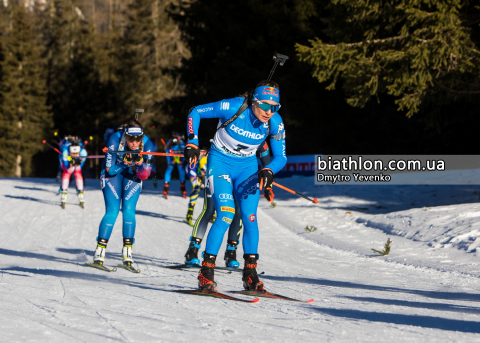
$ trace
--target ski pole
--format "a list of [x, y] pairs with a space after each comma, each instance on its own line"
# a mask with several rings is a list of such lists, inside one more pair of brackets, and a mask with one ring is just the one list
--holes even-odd
[[149, 152], [141, 152], [123, 151], [109, 151], [108, 148], [104, 148], [103, 150], [106, 154], [107, 152], [114, 153], [121, 153], [134, 154], [147, 155], [164, 156], [183, 157], [185, 156], [182, 154], [167, 153]]
[[309, 201], [310, 201], [315, 204], [318, 204], [318, 202], [317, 198], [313, 198], [313, 199], [307, 197], [297, 192], [283, 186], [275, 182], [272, 183], [272, 184], [289, 192], [296, 195], [301, 197]]
[[[106, 153], [106, 152], [115, 153], [137, 154], [144, 155], [166, 156], [179, 157], [184, 157], [184, 155], [179, 153], [168, 153], [148, 152], [142, 152], [122, 151], [109, 151], [106, 147], [102, 150]], [[203, 150], [199, 151], [202, 153], [206, 153], [208, 151]]]
[[166, 144], [165, 142], [162, 137], [161, 139], [160, 136], [161, 135], [159, 135], [155, 125], [152, 126], [152, 127], [154, 130], [156, 134], [155, 144], [157, 141], [159, 137], [161, 141], [165, 148]]
[[58, 149], [46, 142], [46, 140], [43, 140], [43, 143], [47, 145], [54, 150], [59, 154], [62, 155], [62, 154]]

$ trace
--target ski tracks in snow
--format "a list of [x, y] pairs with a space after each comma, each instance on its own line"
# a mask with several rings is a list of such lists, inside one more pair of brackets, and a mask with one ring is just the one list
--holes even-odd
[[[260, 231], [260, 257], [258, 270], [267, 272], [261, 277], [269, 291], [305, 300], [315, 298], [311, 305], [262, 298], [256, 305], [174, 293], [174, 289], [196, 288], [196, 273], [162, 268], [173, 263], [181, 263], [191, 235], [191, 227], [181, 222], [187, 211], [187, 200], [180, 197], [178, 180], [171, 183], [171, 195], [168, 201], [146, 180], [137, 208], [137, 227], [134, 258], [143, 271], [140, 275], [121, 270], [111, 274], [83, 266], [83, 258], [91, 259], [99, 223], [104, 213], [103, 197], [96, 180], [87, 180], [85, 209], [76, 206], [73, 191], [65, 210], [61, 209], [55, 192], [58, 185], [47, 179], [0, 179], [0, 204], [2, 211], [3, 236], [0, 245], [2, 275], [0, 281], [2, 306], [0, 319], [6, 326], [2, 329], [9, 341], [33, 340], [42, 342], [89, 341], [147, 342], [152, 341], [188, 341], [199, 339], [213, 341], [308, 341], [351, 342], [384, 341], [392, 338], [396, 341], [471, 341], [480, 338], [479, 278], [462, 270], [446, 269], [419, 243], [395, 236], [391, 257], [374, 257], [369, 248], [381, 248], [386, 240], [385, 233], [356, 221], [342, 209], [349, 198], [326, 197], [317, 209], [300, 199], [278, 199], [276, 209], [268, 208], [268, 203], [262, 198], [258, 216]], [[120, 213], [107, 249], [106, 265], [113, 266], [121, 261], [121, 217]], [[216, 274], [220, 291], [242, 290], [241, 273]], [[309, 234], [302, 229], [307, 225], [314, 225], [319, 229]], [[199, 215], [204, 200], [198, 199], [194, 217]], [[217, 259], [219, 266], [223, 264], [224, 243]], [[402, 259], [402, 254], [412, 254], [407, 262]], [[241, 246], [237, 252], [240, 262], [243, 252]], [[352, 206], [365, 206], [360, 201]], [[447, 253], [443, 260], [452, 259]]]

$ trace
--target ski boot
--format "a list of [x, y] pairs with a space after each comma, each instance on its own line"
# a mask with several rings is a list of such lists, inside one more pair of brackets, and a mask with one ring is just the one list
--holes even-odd
[[105, 239], [98, 238], [97, 241], [97, 246], [94, 253], [93, 258], [93, 263], [84, 263], [87, 265], [91, 267], [95, 268], [108, 272], [115, 272], [117, 268], [110, 269], [110, 268], [104, 266], [104, 263], [106, 248], [108, 241], [109, 240]]
[[215, 212], [210, 220], [211, 223], [214, 223], [216, 219], [216, 214]]
[[194, 222], [191, 220], [193, 219], [193, 215], [194, 207], [190, 206], [189, 205], [188, 210], [186, 217], [183, 221], [193, 227], [194, 226]]
[[186, 188], [185, 181], [181, 181], [180, 189], [182, 197], [186, 199], [187, 199], [187, 193]]
[[207, 291], [216, 291], [217, 284], [214, 280], [214, 272], [216, 257], [215, 255], [212, 255], [205, 252], [204, 255], [204, 259], [202, 263], [202, 267], [199, 273], [198, 278], [198, 283], [199, 289]]
[[245, 290], [252, 290], [265, 291], [264, 284], [259, 280], [256, 269], [259, 256], [258, 254], [244, 254], [243, 257], [245, 261], [245, 265], [243, 271], [243, 283]]
[[62, 209], [65, 209], [67, 197], [67, 190], [62, 190], [61, 197], [61, 205]]
[[185, 264], [198, 265], [200, 265], [200, 261], [198, 258], [198, 252], [201, 246], [201, 243], [202, 239], [191, 237], [190, 238], [190, 243], [186, 253], [184, 256], [185, 258]]
[[84, 209], [84, 195], [83, 191], [78, 191], [78, 198], [80, 203], [80, 207], [83, 209]]
[[108, 241], [108, 240], [100, 238], [98, 238], [97, 245], [96, 249], [93, 256], [93, 262], [94, 264], [103, 265], [105, 257], [106, 249]]
[[170, 183], [166, 182], [165, 181], [163, 191], [163, 195], [165, 199], [168, 199], [169, 188], [169, 184]]
[[239, 263], [236, 258], [236, 252], [237, 246], [239, 242], [230, 240], [228, 240], [227, 243], [227, 248], [225, 252], [224, 258], [226, 267], [238, 268], [239, 267]]
[[118, 265], [121, 267], [133, 273], [140, 273], [140, 269], [136, 269], [133, 265], [132, 248], [134, 240], [133, 238], [124, 238], [124, 245], [122, 251], [122, 257], [123, 265]]
[[124, 244], [122, 252], [122, 260], [124, 265], [127, 266], [131, 266], [132, 262], [133, 263], [132, 251], [133, 241], [133, 237], [132, 239], [126, 238], [124, 238]]

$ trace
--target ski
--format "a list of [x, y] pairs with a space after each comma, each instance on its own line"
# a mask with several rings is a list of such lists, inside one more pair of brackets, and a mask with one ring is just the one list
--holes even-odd
[[312, 299], [305, 301], [287, 297], [282, 295], [273, 293], [266, 291], [246, 290], [242, 290], [244, 291], [232, 291], [228, 293], [230, 293], [247, 295], [248, 296], [264, 297], [273, 299], [284, 300], [299, 302], [306, 303], [311, 303], [315, 300], [313, 299]]
[[108, 272], [116, 272], [117, 268], [115, 268], [111, 269], [106, 267], [102, 264], [96, 263], [85, 263], [85, 265], [90, 267], [102, 270]]
[[[243, 273], [243, 269], [242, 268], [228, 267], [216, 267], [215, 270], [227, 270], [233, 272], [239, 272]], [[263, 271], [259, 273], [257, 274], [259, 275], [263, 275], [266, 273]]]
[[223, 270], [227, 270], [233, 272], [243, 272], [243, 269], [242, 268], [228, 267], [217, 267], [214, 269]]
[[[192, 269], [200, 269], [201, 267], [200, 265], [192, 264], [180, 264], [178, 265], [164, 266], [164, 268], [173, 269], [185, 270]], [[215, 270], [220, 272], [229, 274], [233, 272], [243, 272], [243, 268], [225, 267], [221, 267], [217, 266], [216, 268], [215, 266]], [[264, 275], [265, 273], [266, 272], [262, 272], [257, 275]]]
[[164, 266], [164, 268], [173, 269], [187, 269], [194, 268], [198, 269], [202, 268], [198, 265], [194, 264], [180, 264], [178, 265]]
[[[186, 271], [195, 271], [201, 268], [201, 266], [193, 264], [179, 264], [181, 265], [164, 266], [164, 268], [172, 269], [176, 269]], [[219, 269], [218, 270], [219, 272], [225, 274], [231, 274], [232, 272], [231, 270], [224, 268], [220, 267], [216, 267], [215, 270]]]
[[140, 269], [137, 269], [135, 268], [131, 265], [118, 264], [118, 267], [122, 268], [129, 271], [133, 273], [140, 273]]
[[254, 303], [258, 302], [260, 300], [257, 298], [252, 300], [248, 300], [235, 297], [228, 295], [215, 291], [211, 291], [196, 289], [198, 290], [173, 290], [176, 292], [187, 294], [191, 294], [203, 296], [207, 296], [222, 299], [237, 301], [241, 302]]

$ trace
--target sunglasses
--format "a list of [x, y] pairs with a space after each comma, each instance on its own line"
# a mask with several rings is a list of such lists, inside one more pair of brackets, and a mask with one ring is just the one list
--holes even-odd
[[276, 105], [266, 104], [268, 103], [263, 103], [259, 101], [257, 101], [258, 105], [263, 111], [267, 112], [271, 110], [273, 114], [274, 113], [276, 112], [280, 109], [281, 105], [280, 104]]
[[138, 142], [142, 141], [143, 137], [143, 135], [139, 136], [136, 136], [126, 135], [126, 139], [131, 142]]

